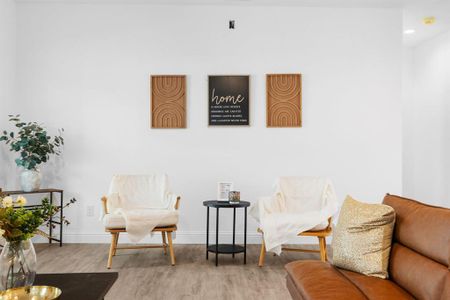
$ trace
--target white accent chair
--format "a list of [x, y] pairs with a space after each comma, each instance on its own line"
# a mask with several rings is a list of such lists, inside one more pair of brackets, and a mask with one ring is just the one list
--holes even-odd
[[[169, 248], [170, 257], [172, 266], [175, 265], [175, 257], [172, 242], [172, 233], [177, 230], [178, 216], [180, 197], [171, 193], [168, 188], [168, 177], [165, 175], [117, 175], [112, 178], [109, 195], [101, 197], [104, 214], [103, 219], [105, 231], [111, 233], [111, 242], [107, 264], [107, 268], [110, 269], [112, 265], [112, 258], [116, 255], [116, 250], [127, 249], [163, 248], [164, 255], [167, 255], [167, 248]], [[125, 208], [132, 208], [136, 210], [145, 210], [151, 214], [154, 212], [156, 216], [160, 210], [164, 210], [164, 218], [158, 218], [157, 223], [151, 232], [161, 232], [162, 238], [162, 245], [146, 245], [118, 246], [119, 234], [127, 232], [127, 220], [121, 210]]]
[[[293, 236], [303, 236], [318, 237], [319, 249], [304, 249], [287, 247], [281, 246], [281, 251], [288, 251], [320, 253], [320, 260], [327, 261], [326, 237], [332, 234], [332, 215], [337, 211], [337, 200], [331, 182], [327, 178], [313, 177], [280, 177], [277, 181], [275, 195], [263, 198], [253, 207], [251, 214], [260, 222], [262, 213], [269, 215], [273, 214], [284, 215], [287, 217], [286, 212], [292, 217], [289, 219], [285, 219], [284, 223], [295, 222], [295, 223], [279, 227], [281, 224], [277, 223], [277, 232], [281, 233], [280, 230], [287, 230], [292, 231]], [[265, 234], [261, 222], [261, 227], [256, 230], [262, 234], [262, 241], [258, 266], [263, 267], [265, 262], [266, 246], [264, 236]], [[297, 228], [305, 228], [301, 230]]]

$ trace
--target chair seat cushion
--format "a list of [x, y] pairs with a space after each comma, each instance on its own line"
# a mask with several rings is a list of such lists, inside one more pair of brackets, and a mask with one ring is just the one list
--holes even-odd
[[[116, 214], [106, 214], [103, 219], [103, 223], [106, 229], [118, 229], [125, 228], [126, 226], [125, 220], [122, 215]], [[178, 211], [170, 211], [170, 212], [163, 220], [162, 219], [158, 225], [158, 227], [168, 226], [177, 224], [179, 216]], [[155, 210], [155, 214], [159, 213], [157, 212], [159, 211]]]

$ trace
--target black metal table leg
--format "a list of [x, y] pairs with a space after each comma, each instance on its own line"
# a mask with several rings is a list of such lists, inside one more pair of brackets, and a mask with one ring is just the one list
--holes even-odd
[[219, 234], [218, 229], [219, 231], [219, 209], [217, 206], [216, 211], [216, 250], [215, 261], [215, 265], [218, 266], [218, 250]]
[[63, 197], [63, 191], [61, 191], [60, 194], [60, 235], [59, 240], [60, 247], [62, 247], [63, 241], [63, 231], [64, 221], [63, 208], [64, 204]]
[[[233, 250], [235, 247], [235, 234], [236, 212], [236, 208], [233, 208]], [[233, 251], [232, 255], [233, 259], [235, 257], [235, 253]]]
[[[49, 225], [49, 239], [48, 237], [49, 244], [53, 244], [52, 243], [53, 234], [52, 236], [53, 229], [53, 215], [50, 216]], [[50, 204], [53, 205], [53, 192], [50, 192]]]
[[206, 258], [208, 261], [209, 253], [208, 249], [209, 245], [209, 206], [207, 206], [207, 219], [206, 236]]
[[245, 207], [245, 215], [244, 213], [245, 217], [244, 230], [244, 264], [246, 264], [246, 254], [247, 238], [247, 207]]

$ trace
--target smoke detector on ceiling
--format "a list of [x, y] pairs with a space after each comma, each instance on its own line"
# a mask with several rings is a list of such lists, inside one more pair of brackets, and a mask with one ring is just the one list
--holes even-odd
[[431, 17], [427, 17], [423, 18], [423, 23], [426, 25], [431, 25], [435, 23], [436, 22], [436, 18], [433, 16], [429, 16]]

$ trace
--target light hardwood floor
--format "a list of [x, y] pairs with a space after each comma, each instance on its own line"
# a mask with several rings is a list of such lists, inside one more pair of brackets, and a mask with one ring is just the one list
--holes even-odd
[[[231, 299], [235, 300], [240, 299], [291, 299], [285, 285], [285, 276], [284, 265], [289, 262], [302, 259], [319, 259], [319, 254], [285, 252], [279, 257], [275, 257], [268, 253], [266, 257], [266, 264], [263, 268], [257, 267], [260, 245], [249, 245], [247, 252], [247, 265], [243, 265], [243, 254], [237, 254], [234, 260], [230, 255], [219, 255], [219, 267], [214, 266], [214, 255], [210, 253], [209, 262], [205, 257], [205, 245], [174, 245], [177, 262], [176, 266], [171, 266], [169, 257], [163, 254], [162, 249], [154, 249], [118, 251], [113, 261], [113, 266], [111, 270], [119, 272], [119, 277], [105, 299], [109, 300], [116, 299]], [[103, 244], [66, 244], [61, 249], [58, 245], [35, 244], [38, 260], [38, 273], [93, 272], [108, 272], [106, 265], [109, 245]]]

